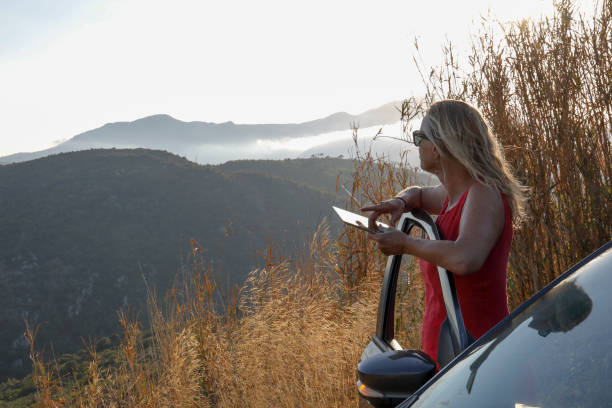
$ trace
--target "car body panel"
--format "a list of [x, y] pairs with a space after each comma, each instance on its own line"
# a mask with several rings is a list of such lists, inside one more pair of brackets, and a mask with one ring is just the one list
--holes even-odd
[[409, 398], [399, 407], [478, 406], [485, 404], [492, 406], [602, 406], [602, 401], [612, 401], [612, 297], [609, 293], [612, 286], [612, 240], [556, 279], [518, 308], [469, 347]]

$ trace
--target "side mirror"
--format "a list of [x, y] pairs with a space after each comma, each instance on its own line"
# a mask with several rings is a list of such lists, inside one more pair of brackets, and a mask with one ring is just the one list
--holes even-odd
[[393, 407], [408, 397], [423, 385], [435, 374], [436, 364], [427, 354], [417, 350], [395, 350], [375, 355], [360, 362], [357, 368], [359, 380], [357, 386], [362, 397], [375, 407]]

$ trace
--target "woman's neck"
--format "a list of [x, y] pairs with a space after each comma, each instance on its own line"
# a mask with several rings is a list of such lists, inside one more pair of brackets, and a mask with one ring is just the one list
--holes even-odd
[[449, 202], [448, 206], [449, 208], [453, 206], [458, 202], [465, 191], [469, 187], [474, 183], [474, 180], [465, 168], [465, 167], [455, 160], [442, 160], [440, 167], [436, 174], [440, 181], [444, 186], [448, 194]]

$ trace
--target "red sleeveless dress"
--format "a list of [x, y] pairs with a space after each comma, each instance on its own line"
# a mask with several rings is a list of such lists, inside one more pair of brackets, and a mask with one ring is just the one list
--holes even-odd
[[[504, 229], [497, 242], [489, 254], [480, 270], [465, 276], [454, 275], [457, 293], [465, 325], [470, 334], [477, 339], [492, 327], [509, 314], [506, 289], [507, 268], [513, 232], [511, 211], [507, 202], [506, 197], [502, 194], [505, 216]], [[437, 354], [439, 331], [442, 324], [446, 317], [446, 313], [437, 268], [434, 264], [420, 260], [420, 266], [425, 285], [426, 297], [421, 336], [423, 351], [437, 361]], [[445, 201], [441, 212], [436, 221], [442, 240], [456, 240], [458, 236], [462, 210], [470, 189], [468, 188], [454, 207], [448, 209], [448, 196]]]

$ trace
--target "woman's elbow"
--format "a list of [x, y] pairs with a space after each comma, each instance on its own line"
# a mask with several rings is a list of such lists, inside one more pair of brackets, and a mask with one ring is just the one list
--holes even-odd
[[484, 263], [484, 260], [477, 259], [473, 257], [462, 257], [462, 258], [457, 260], [457, 261], [451, 270], [454, 274], [461, 276], [466, 276], [476, 272], [481, 268]]

